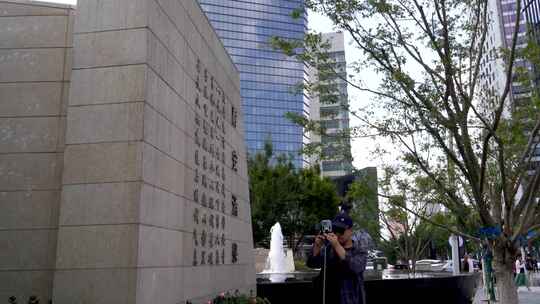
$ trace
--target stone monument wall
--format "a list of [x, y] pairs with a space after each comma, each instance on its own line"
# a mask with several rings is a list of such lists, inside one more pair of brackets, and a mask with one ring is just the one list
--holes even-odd
[[[191, 0], [81, 0], [75, 12], [71, 80], [65, 132], [65, 146], [53, 151], [61, 169], [52, 177], [37, 173], [47, 184], [56, 181], [56, 205], [41, 209], [51, 212], [54, 240], [47, 252], [49, 275], [54, 271], [54, 281], [51, 287], [53, 303], [168, 303], [203, 302], [221, 292], [239, 289], [243, 292], [255, 291], [255, 282], [245, 149], [238, 73], [197, 3]], [[13, 259], [23, 248], [16, 247], [4, 257], [0, 254], [0, 263]], [[31, 248], [43, 246], [25, 235], [17, 239]], [[7, 221], [18, 222], [25, 217], [10, 211]], [[37, 168], [33, 166], [22, 173], [22, 181]], [[66, 62], [71, 63], [70, 52], [64, 47]], [[9, 203], [16, 209], [21, 204], [10, 198]], [[21, 272], [14, 268], [13, 276], [19, 277]], [[0, 1], [0, 16], [6, 2]], [[22, 232], [14, 231], [7, 234], [17, 235]]]
[[8, 297], [13, 296], [20, 298], [35, 295], [45, 299], [51, 299], [56, 251], [64, 144], [67, 96], [71, 69], [72, 10], [65, 6], [37, 4], [29, 5], [29, 1], [0, 1], [0, 303], [7, 303]]

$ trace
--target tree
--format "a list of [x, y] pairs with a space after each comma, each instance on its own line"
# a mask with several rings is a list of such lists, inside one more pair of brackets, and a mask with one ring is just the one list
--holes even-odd
[[269, 237], [270, 229], [276, 222], [280, 223], [290, 247], [294, 249], [304, 234], [311, 231], [315, 225], [323, 219], [332, 218], [337, 212], [339, 200], [335, 186], [328, 178], [321, 178], [319, 168], [295, 169], [290, 159], [283, 155], [274, 157], [272, 146], [268, 141], [265, 145], [265, 152], [254, 155], [248, 160], [248, 169], [250, 181], [250, 195], [254, 240], [256, 244], [265, 243]]
[[[539, 60], [533, 56], [539, 53], [534, 40], [529, 40], [526, 48], [518, 49], [518, 30], [524, 21], [516, 17], [509, 49], [492, 50], [486, 45], [492, 18], [486, 0], [305, 0], [306, 7], [329, 17], [337, 28], [348, 33], [354, 42], [354, 46], [364, 53], [365, 60], [351, 64], [357, 74], [368, 68], [374, 69], [381, 77], [381, 85], [377, 88], [368, 88], [354, 78], [346, 79], [350, 86], [373, 95], [374, 101], [370, 109], [349, 112], [362, 122], [362, 126], [351, 130], [352, 135], [383, 136], [391, 140], [401, 148], [407, 162], [427, 177], [442, 198], [441, 202], [458, 220], [471, 209], [478, 215], [480, 226], [501, 232], [490, 237], [489, 245], [494, 255], [494, 264], [501, 303], [512, 304], [519, 302], [512, 274], [513, 264], [523, 235], [540, 228], [540, 205], [538, 201], [540, 182], [540, 167], [534, 161], [532, 152], [537, 148], [540, 128], [540, 104], [537, 90], [526, 68], [516, 67], [516, 59], [525, 59], [535, 65]], [[322, 55], [320, 36], [310, 33], [302, 43], [273, 38], [273, 43], [290, 55], [294, 55], [315, 68], [324, 68], [328, 60]], [[503, 86], [495, 90], [487, 90], [484, 86], [483, 65], [486, 61], [499, 59], [504, 63]], [[519, 79], [529, 91], [524, 104], [512, 104], [512, 84]], [[535, 0], [515, 1], [516, 16], [522, 16], [523, 11]], [[473, 240], [480, 240], [460, 230], [461, 234]]]

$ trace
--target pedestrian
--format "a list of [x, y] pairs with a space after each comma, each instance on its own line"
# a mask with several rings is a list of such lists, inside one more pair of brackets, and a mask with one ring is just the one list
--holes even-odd
[[515, 279], [515, 283], [518, 289], [521, 286], [525, 286], [530, 291], [529, 283], [526, 276], [525, 271], [525, 263], [523, 260], [521, 255], [518, 255], [518, 257], [515, 263], [516, 275]]
[[341, 213], [332, 220], [332, 232], [322, 232], [316, 237], [312, 252], [309, 256], [306, 265], [311, 268], [321, 268], [320, 275], [315, 279], [314, 286], [316, 287], [319, 304], [323, 299], [323, 293], [325, 296], [325, 303], [332, 304], [365, 304], [364, 283], [363, 274], [366, 267], [368, 252], [365, 244], [367, 244], [366, 238], [367, 232], [360, 235], [353, 235], [353, 221], [346, 213]]
[[462, 268], [464, 273], [470, 273], [474, 272], [474, 265], [472, 259], [469, 258], [468, 254], [465, 254], [463, 260]]

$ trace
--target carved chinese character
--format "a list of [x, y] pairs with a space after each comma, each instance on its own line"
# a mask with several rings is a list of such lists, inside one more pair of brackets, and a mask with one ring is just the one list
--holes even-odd
[[200, 102], [199, 95], [196, 95], [195, 99], [195, 103], [196, 107], [200, 109]]
[[214, 244], [214, 239], [213, 232], [209, 232], [208, 237], [209, 248], [213, 248]]
[[206, 195], [204, 192], [202, 193], [201, 204], [205, 207], [207, 206]]
[[222, 233], [221, 238], [221, 246], [225, 246], [225, 235], [226, 234]]
[[222, 216], [222, 223], [221, 221], [222, 230], [225, 230], [225, 225], [226, 227], [225, 222], [225, 216]]
[[197, 246], [198, 246], [198, 237], [196, 229], [194, 229], [193, 232], [193, 237], [194, 245]]
[[238, 262], [238, 247], [237, 243], [233, 243], [231, 247], [232, 261], [233, 265], [234, 264]]
[[193, 266], [197, 266], [198, 262], [197, 261], [197, 256], [198, 258], [197, 254], [197, 250], [195, 248], [194, 250], [193, 259], [193, 263], [192, 261]]
[[194, 183], [197, 184], [199, 183], [199, 175], [198, 170], [196, 167], [194, 174]]
[[219, 252], [216, 248], [215, 255], [215, 263], [217, 266], [220, 262], [219, 257]]
[[197, 208], [195, 208], [193, 214], [193, 219], [195, 224], [199, 224], [199, 209]]
[[224, 214], [225, 212], [225, 202], [223, 201], [221, 201], [221, 210]]
[[237, 126], [237, 114], [238, 114], [235, 106], [232, 106], [231, 111], [231, 122], [232, 126], [236, 128]]
[[222, 249], [221, 254], [221, 258], [222, 264], [225, 264], [225, 249]]
[[195, 163], [198, 167], [199, 164], [199, 151], [197, 150], [195, 150], [195, 156], [194, 154]]
[[207, 188], [207, 179], [205, 174], [202, 174], [202, 186], [205, 188]]
[[199, 134], [199, 130], [198, 128], [195, 132], [194, 136], [195, 142], [196, 145], [200, 147], [200, 139]]
[[209, 252], [208, 257], [208, 263], [209, 265], [213, 265], [214, 260], [213, 257], [213, 252]]
[[199, 201], [198, 193], [198, 189], [195, 189], [193, 194], [193, 198], [194, 202], [198, 203]]
[[210, 227], [214, 228], [214, 215], [212, 214], [211, 213], [209, 221]]
[[206, 253], [203, 249], [203, 251], [201, 251], [201, 261], [200, 265], [205, 265], [206, 263]]
[[201, 234], [201, 246], [205, 247], [206, 246], [207, 236], [206, 232], [204, 229]]
[[231, 212], [232, 216], [238, 216], [238, 204], [237, 197], [234, 195], [232, 195], [231, 200], [232, 210]]
[[238, 170], [237, 166], [238, 164], [238, 156], [236, 152], [237, 151], [232, 151], [232, 158], [231, 156], [232, 163], [232, 167], [231, 167], [236, 173]]
[[205, 155], [203, 157], [203, 169], [206, 170], [207, 170], [207, 164], [208, 166], [207, 162], [207, 159]]

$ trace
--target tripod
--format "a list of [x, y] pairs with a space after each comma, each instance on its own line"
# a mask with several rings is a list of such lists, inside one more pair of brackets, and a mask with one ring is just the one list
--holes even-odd
[[323, 250], [323, 302], [321, 303], [326, 304], [326, 277], [327, 269], [326, 265], [327, 251], [328, 242], [329, 241], [325, 240]]

